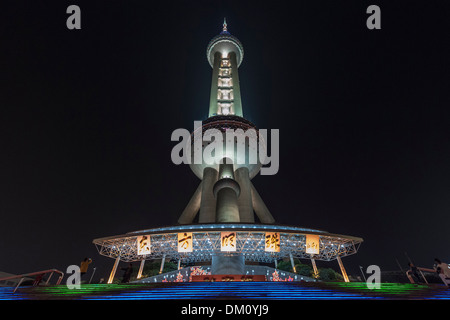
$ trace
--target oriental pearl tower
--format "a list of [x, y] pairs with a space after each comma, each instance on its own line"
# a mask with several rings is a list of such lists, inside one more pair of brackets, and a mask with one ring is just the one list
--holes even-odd
[[[115, 260], [108, 282], [112, 284], [119, 262], [141, 262], [137, 278], [141, 282], [162, 282], [174, 277], [174, 273], [163, 273], [165, 260], [178, 261], [177, 277], [193, 278], [203, 276], [198, 267], [209, 276], [228, 279], [229, 275], [234, 275], [238, 279], [248, 275], [265, 278], [257, 281], [278, 281], [277, 260], [289, 259], [294, 273], [284, 276], [285, 280], [302, 281], [303, 277], [296, 275], [294, 259], [309, 259], [315, 275], [319, 275], [315, 260], [329, 261], [337, 260], [345, 281], [349, 281], [341, 258], [357, 253], [362, 238], [332, 233], [322, 230], [277, 224], [251, 181], [258, 173], [265, 174], [267, 155], [265, 147], [265, 130], [259, 129], [244, 117], [239, 79], [239, 67], [243, 62], [244, 50], [240, 41], [228, 31], [227, 23], [224, 19], [222, 31], [210, 40], [206, 52], [206, 58], [212, 68], [212, 76], [208, 118], [194, 123], [193, 133], [183, 129], [183, 137], [190, 137], [181, 144], [188, 150], [182, 157], [200, 181], [199, 185], [181, 214], [176, 225], [149, 228], [118, 235], [99, 238], [93, 240], [100, 254]], [[161, 261], [160, 275], [141, 279], [144, 264], [146, 260]], [[260, 265], [258, 270], [254, 269], [255, 263], [274, 263], [275, 269]], [[181, 263], [195, 266], [181, 268]]]
[[[222, 31], [209, 42], [206, 52], [207, 59], [212, 69], [212, 76], [209, 109], [209, 117], [203, 121], [200, 134], [192, 133], [192, 150], [203, 153], [209, 144], [208, 129], [215, 129], [220, 130], [226, 143], [226, 132], [233, 129], [238, 141], [244, 145], [244, 152], [237, 152], [237, 142], [233, 140], [234, 147], [231, 151], [225, 148], [213, 164], [191, 162], [190, 167], [194, 173], [201, 181], [194, 194], [178, 220], [178, 224], [192, 224], [198, 213], [198, 223], [255, 223], [255, 213], [261, 223], [271, 224], [275, 221], [251, 181], [261, 169], [261, 163], [258, 156], [256, 161], [250, 161], [249, 153], [259, 154], [256, 145], [259, 135], [255, 125], [244, 118], [242, 104], [238, 70], [244, 58], [244, 50], [240, 41], [228, 31], [225, 18]], [[212, 274], [241, 274], [245, 265], [244, 256], [237, 254], [229, 255], [212, 255]], [[201, 142], [196, 136], [203, 138]]]

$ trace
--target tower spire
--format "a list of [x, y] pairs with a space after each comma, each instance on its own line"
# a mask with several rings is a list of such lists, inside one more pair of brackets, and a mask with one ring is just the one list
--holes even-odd
[[227, 24], [226, 19], [224, 16], [223, 28], [223, 32], [227, 32]]

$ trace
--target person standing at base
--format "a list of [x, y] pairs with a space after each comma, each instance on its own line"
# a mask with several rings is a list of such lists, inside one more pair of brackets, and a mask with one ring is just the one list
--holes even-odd
[[442, 262], [437, 258], [435, 258], [435, 262], [434, 269], [435, 269], [439, 276], [446, 285], [449, 286], [450, 282], [450, 269], [448, 264]]
[[83, 277], [87, 272], [89, 266], [92, 262], [92, 259], [90, 258], [86, 258], [81, 262], [80, 267], [80, 279], [83, 279]]
[[[410, 280], [413, 283], [418, 282], [416, 283], [420, 283], [421, 282], [420, 277], [418, 273], [418, 270], [416, 266], [410, 262], [408, 265], [410, 268], [407, 272], [408, 278], [411, 277]], [[411, 276], [415, 276], [413, 277], [417, 280], [415, 282]]]

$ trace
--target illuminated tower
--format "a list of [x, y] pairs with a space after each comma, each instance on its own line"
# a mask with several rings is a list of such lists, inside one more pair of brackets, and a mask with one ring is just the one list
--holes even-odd
[[[340, 258], [356, 253], [363, 238], [334, 234], [321, 230], [277, 224], [255, 188], [251, 180], [260, 172], [266, 155], [263, 130], [258, 130], [254, 124], [244, 118], [239, 80], [238, 69], [243, 61], [244, 53], [243, 47], [239, 40], [228, 32], [228, 26], [224, 20], [222, 32], [211, 39], [207, 47], [207, 59], [212, 68], [212, 77], [208, 118], [195, 124], [187, 146], [191, 153], [190, 168], [200, 180], [199, 185], [179, 218], [178, 225], [138, 230], [119, 235], [94, 239], [94, 243], [101, 255], [116, 259], [107, 283], [112, 283], [120, 261], [127, 263], [140, 260], [139, 279], [146, 260], [161, 260], [160, 272], [162, 274], [165, 260], [178, 260], [179, 269], [182, 263], [211, 262], [211, 275], [241, 275], [254, 271], [252, 266], [245, 266], [245, 262], [274, 262], [276, 267], [277, 260], [288, 258], [295, 273], [294, 258], [310, 260], [317, 275], [316, 260], [328, 261], [337, 260], [345, 281], [350, 281]], [[220, 149], [215, 147], [215, 141], [220, 140], [227, 142], [232, 139], [230, 150], [227, 143]], [[151, 281], [167, 281], [166, 274], [152, 277]], [[208, 154], [209, 150], [214, 161], [206, 161], [204, 157], [195, 156]], [[269, 279], [274, 270], [266, 266], [264, 273]], [[292, 274], [294, 281], [302, 281], [303, 277]], [[234, 133], [231, 139], [229, 132]]]
[[[245, 134], [240, 137], [245, 145], [245, 154], [234, 151], [224, 150], [220, 164], [208, 164], [204, 162], [190, 165], [194, 173], [202, 180], [197, 189], [178, 221], [181, 224], [191, 224], [199, 213], [198, 223], [231, 222], [255, 223], [255, 212], [261, 223], [273, 223], [274, 219], [250, 180], [259, 172], [261, 165], [260, 161], [254, 162], [249, 160], [249, 151], [259, 151], [254, 149], [258, 139], [258, 131], [254, 124], [244, 118], [242, 108], [238, 69], [243, 60], [244, 52], [243, 47], [239, 40], [228, 32], [227, 24], [224, 19], [222, 32], [209, 41], [206, 53], [208, 61], [212, 68], [212, 77], [210, 97], [209, 118], [202, 122], [201, 132], [204, 136], [201, 142], [196, 139], [194, 131], [192, 142], [193, 151], [202, 151], [210, 144], [204, 141], [208, 136], [207, 130], [212, 128], [220, 130], [224, 136], [227, 130], [241, 129]], [[228, 158], [228, 163], [224, 160]]]
[[[196, 191], [178, 220], [179, 224], [192, 224], [198, 213], [198, 223], [255, 223], [255, 212], [261, 223], [273, 223], [274, 219], [250, 180], [261, 170], [261, 164], [258, 156], [257, 161], [250, 161], [250, 152], [258, 153], [258, 131], [254, 124], [244, 118], [241, 97], [238, 69], [243, 60], [244, 54], [243, 47], [239, 40], [228, 32], [227, 24], [224, 20], [222, 32], [209, 41], [206, 53], [208, 61], [212, 68], [212, 78], [210, 95], [209, 118], [202, 122], [202, 127], [198, 129], [203, 137], [201, 142], [194, 131], [192, 135], [192, 150], [203, 152], [209, 145], [208, 129], [219, 129], [225, 142], [227, 129], [238, 133], [235, 143], [236, 147], [231, 151], [225, 148], [215, 164], [199, 163], [189, 165], [194, 173], [202, 180]], [[245, 264], [244, 255], [234, 254], [212, 256], [212, 274], [238, 274], [243, 273]], [[244, 152], [238, 152], [237, 147], [239, 143], [245, 145]]]

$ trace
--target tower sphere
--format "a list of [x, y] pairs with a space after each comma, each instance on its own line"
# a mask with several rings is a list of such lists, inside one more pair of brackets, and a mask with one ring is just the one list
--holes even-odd
[[244, 50], [242, 45], [240, 41], [234, 36], [230, 34], [227, 30], [227, 25], [224, 20], [223, 30], [220, 34], [211, 39], [207, 47], [207, 53], [206, 51], [208, 61], [211, 67], [215, 66], [214, 65], [214, 56], [216, 52], [220, 52], [224, 58], [231, 52], [235, 52], [238, 68], [243, 60], [244, 54]]
[[[219, 171], [219, 161], [224, 158], [229, 158], [232, 162], [235, 170], [244, 167], [248, 169], [250, 179], [256, 176], [260, 170], [262, 165], [260, 161], [260, 157], [258, 148], [265, 148], [265, 144], [261, 143], [263, 138], [259, 136], [259, 132], [255, 125], [244, 118], [233, 115], [218, 115], [207, 119], [203, 121], [203, 126], [195, 131], [191, 135], [192, 151], [190, 168], [198, 178], [203, 179], [203, 173], [205, 168], [209, 167]], [[194, 152], [198, 152], [204, 155], [205, 151], [215, 138], [210, 139], [212, 134], [208, 133], [209, 129], [216, 129], [222, 134], [223, 144], [223, 151], [214, 158], [215, 163], [206, 163], [204, 157], [202, 163], [195, 163]], [[228, 141], [226, 133], [229, 130], [236, 130], [240, 128], [240, 131], [235, 131], [236, 142]], [[204, 139], [198, 145], [198, 150], [196, 144], [197, 139]], [[232, 149], [228, 149], [226, 143], [231, 142]], [[256, 155], [256, 161], [252, 161], [251, 154]], [[240, 144], [243, 144], [243, 149], [237, 149]]]

